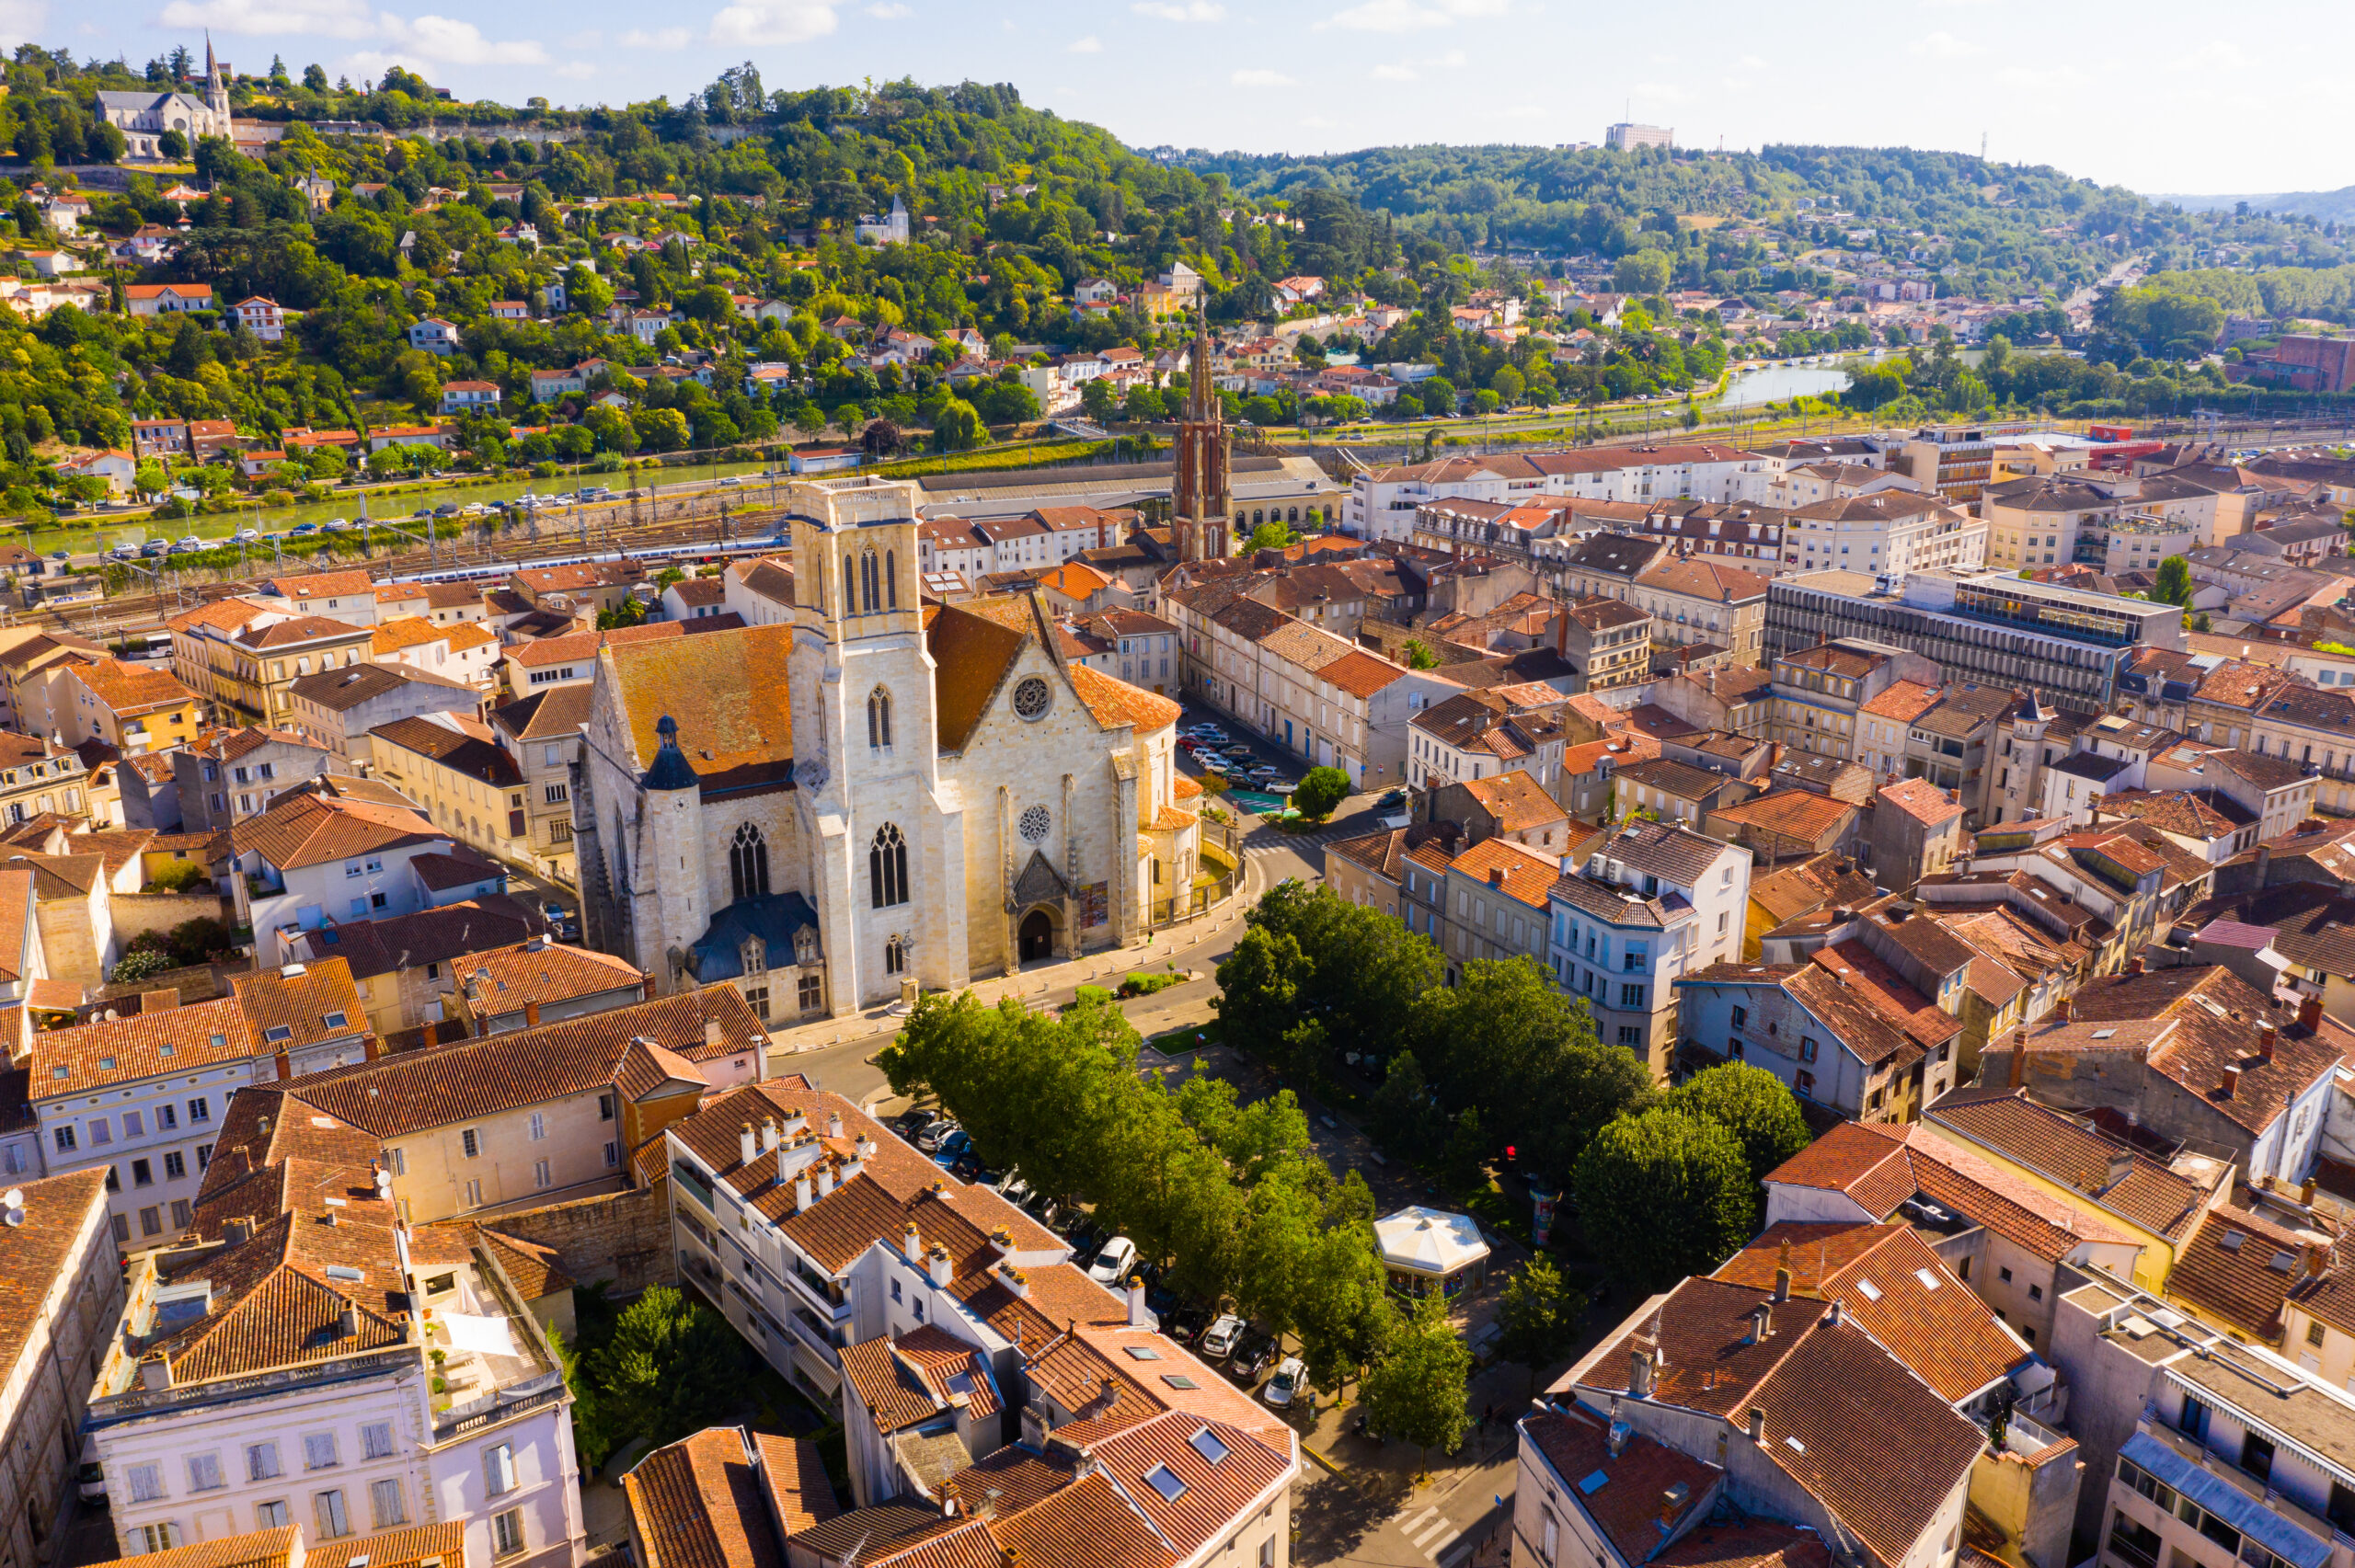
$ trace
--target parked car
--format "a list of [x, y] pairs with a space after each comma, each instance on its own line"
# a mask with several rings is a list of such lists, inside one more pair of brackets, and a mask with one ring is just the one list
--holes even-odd
[[314, 522], [307, 521], [297, 524], [290, 531], [290, 537], [305, 537], [316, 534], [321, 531], [319, 525]]
[[1304, 1381], [1304, 1365], [1298, 1356], [1286, 1356], [1281, 1362], [1263, 1391], [1263, 1397], [1269, 1405], [1280, 1408], [1288, 1407]]
[[1235, 760], [1247, 762], [1256, 759], [1256, 753], [1248, 744], [1235, 743], [1223, 748], [1223, 754]]
[[1407, 802], [1407, 795], [1403, 789], [1393, 788], [1379, 797], [1375, 803], [1374, 809], [1378, 811], [1387, 811], [1404, 806]]
[[1227, 777], [1234, 770], [1234, 765], [1226, 759], [1212, 751], [1206, 750], [1197, 753], [1196, 761], [1206, 772]]
[[902, 1138], [913, 1140], [926, 1128], [942, 1119], [942, 1112], [928, 1108], [912, 1108], [892, 1118], [889, 1124]]
[[1088, 1269], [1089, 1277], [1097, 1283], [1109, 1287], [1120, 1285], [1136, 1262], [1136, 1245], [1132, 1240], [1124, 1236], [1116, 1236], [1108, 1242]]
[[1273, 1337], [1255, 1329], [1246, 1331], [1228, 1357], [1228, 1369], [1231, 1376], [1246, 1387], [1256, 1382], [1277, 1358], [1278, 1347]]
[[259, 530], [248, 528], [237, 532], [235, 536], [236, 541], [242, 543], [250, 543], [258, 541], [260, 537]]
[[1212, 1310], [1195, 1303], [1181, 1303], [1163, 1326], [1165, 1333], [1180, 1344], [1192, 1344], [1199, 1340], [1214, 1318]]
[[970, 1137], [960, 1129], [955, 1129], [945, 1136], [937, 1144], [932, 1153], [934, 1162], [952, 1172], [960, 1161], [974, 1159]]
[[1282, 782], [1282, 771], [1272, 765], [1264, 763], [1250, 768], [1243, 774], [1246, 781], [1257, 784], [1270, 785]]
[[1218, 1315], [1201, 1334], [1199, 1345], [1200, 1354], [1211, 1359], [1223, 1358], [1233, 1352], [1248, 1327], [1242, 1318], [1231, 1313]]
[[352, 526], [349, 520], [339, 518], [330, 520], [323, 525], [322, 532], [329, 533], [337, 533], [349, 531]]
[[72, 561], [72, 553], [68, 550], [61, 548], [52, 552], [50, 556], [52, 560], [67, 561]]
[[99, 1461], [94, 1435], [85, 1437], [75, 1475], [78, 1497], [85, 1503], [105, 1507], [109, 1502], [103, 1469]]
[[939, 1150], [944, 1140], [959, 1130], [958, 1124], [951, 1118], [943, 1116], [929, 1124], [920, 1131], [916, 1140], [917, 1149], [928, 1153]]
[[190, 535], [183, 537], [177, 542], [179, 548], [191, 551], [204, 549], [204, 542], [197, 536]]

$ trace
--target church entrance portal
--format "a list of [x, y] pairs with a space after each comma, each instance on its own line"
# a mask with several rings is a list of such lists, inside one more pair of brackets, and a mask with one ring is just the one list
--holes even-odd
[[1018, 929], [1019, 961], [1024, 963], [1053, 956], [1053, 921], [1044, 910], [1035, 910], [1023, 919]]

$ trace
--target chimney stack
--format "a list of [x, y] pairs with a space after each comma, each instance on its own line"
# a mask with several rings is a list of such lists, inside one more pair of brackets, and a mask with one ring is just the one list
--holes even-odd
[[2322, 1242], [2308, 1243], [2305, 1249], [2306, 1274], [2309, 1277], [2321, 1278], [2327, 1267], [2329, 1249]]
[[2071, 1023], [2074, 1019], [2074, 997], [2065, 995], [2060, 999], [2054, 1013], [2061, 1023]]
[[1765, 1413], [1762, 1407], [1752, 1406], [1748, 1412], [1748, 1434], [1752, 1443], [1763, 1446], [1765, 1441], [1764, 1428]]
[[775, 1151], [781, 1140], [780, 1123], [772, 1116], [764, 1120], [762, 1131], [762, 1148], [764, 1151]]
[[902, 1244], [902, 1255], [911, 1263], [921, 1263], [925, 1255], [917, 1227], [912, 1219], [904, 1225]]
[[540, 1003], [535, 1000], [526, 1000], [524, 1006], [524, 1022], [527, 1028], [539, 1026], [540, 1019]]
[[2145, 972], [2145, 960], [2143, 956], [2138, 953], [2129, 960], [2125, 971], [2128, 976], [2140, 976]]
[[2224, 1067], [2218, 1092], [2222, 1098], [2228, 1100], [2234, 1098], [2243, 1069], [2238, 1061]]
[[1157, 1330], [1159, 1326], [1157, 1317], [1148, 1306], [1146, 1287], [1142, 1280], [1132, 1279], [1126, 1289], [1129, 1326], [1139, 1329]]
[[2257, 1059], [2261, 1062], [2269, 1064], [2273, 1060], [2278, 1041], [2278, 1030], [2274, 1024], [2269, 1023], [2260, 1027], [2258, 1038]]
[[1772, 1300], [1776, 1303], [1788, 1302], [1792, 1283], [1792, 1273], [1786, 1265], [1775, 1270]]
[[805, 1212], [810, 1207], [813, 1201], [811, 1182], [809, 1174], [805, 1172], [795, 1178], [794, 1187], [796, 1214]]
[[830, 1139], [839, 1139], [843, 1137], [844, 1124], [839, 1112], [830, 1112], [825, 1124], [825, 1136]]
[[2319, 996], [2308, 995], [2301, 999], [2297, 1020], [2299, 1025], [2310, 1032], [2318, 1031], [2323, 1015], [2323, 1001]]
[[936, 1242], [926, 1254], [925, 1261], [927, 1276], [934, 1288], [946, 1290], [951, 1280], [951, 1260], [946, 1247]]
[[1648, 1351], [1637, 1349], [1631, 1352], [1628, 1392], [1631, 1397], [1644, 1400], [1650, 1397], [1652, 1388], [1654, 1367], [1652, 1357]]
[[749, 1120], [740, 1124], [740, 1163], [750, 1164], [754, 1161], [759, 1151], [752, 1125]]
[[1752, 1324], [1748, 1343], [1754, 1345], [1762, 1344], [1771, 1335], [1772, 1308], [1769, 1303], [1762, 1302], [1752, 1308], [1748, 1315]]
[[720, 1047], [722, 1041], [721, 1024], [716, 1017], [706, 1017], [703, 1027], [704, 1040], [706, 1048], [716, 1052]]
[[2317, 1185], [2315, 1178], [2310, 1175], [2301, 1185], [2299, 1199], [2301, 1206], [2310, 1207], [2313, 1204]]
[[2114, 1149], [2108, 1155], [2104, 1190], [2113, 1187], [2131, 1174], [2134, 1168], [2133, 1157], [2131, 1151], [2122, 1149]]

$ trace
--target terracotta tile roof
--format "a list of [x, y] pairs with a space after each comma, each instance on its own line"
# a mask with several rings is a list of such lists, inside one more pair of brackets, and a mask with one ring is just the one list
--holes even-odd
[[950, 1411], [962, 1408], [975, 1421], [995, 1414], [1003, 1406], [980, 1348], [931, 1324], [922, 1324], [898, 1336], [870, 1339], [844, 1348], [840, 1355], [844, 1374], [857, 1392], [878, 1432], [887, 1436]]
[[714, 1055], [706, 1046], [706, 1020], [720, 1024], [720, 1055], [734, 1052], [763, 1029], [736, 988], [720, 986], [424, 1051], [399, 1053], [368, 1064], [305, 1076], [292, 1090], [304, 1105], [384, 1138], [589, 1092], [614, 1083], [616, 1068], [634, 1036], [646, 1036], [696, 1062]]
[[327, 669], [298, 679], [288, 688], [294, 697], [336, 713], [343, 713], [384, 693], [412, 686], [436, 687], [463, 692], [471, 690], [463, 683], [405, 665], [362, 664]]
[[[226, 1537], [138, 1555], [136, 1560], [145, 1568], [285, 1568], [297, 1546], [301, 1531], [292, 1525], [271, 1529]], [[449, 1527], [458, 1531], [462, 1542], [463, 1526]], [[133, 1559], [116, 1560], [127, 1563]]]
[[1540, 910], [1546, 909], [1549, 891], [1560, 876], [1557, 858], [1528, 849], [1500, 837], [1490, 837], [1458, 854], [1448, 869], [1476, 883], [1499, 888], [1525, 905]]
[[794, 633], [789, 626], [769, 625], [665, 641], [650, 647], [608, 649], [598, 657], [611, 672], [612, 688], [628, 724], [637, 761], [649, 766], [661, 747], [656, 727], [668, 715], [678, 724], [678, 743], [706, 795], [782, 786], [790, 777], [793, 746], [787, 664]]
[[1746, 1523], [1728, 1527], [1706, 1520], [1648, 1560], [1654, 1568], [1831, 1568], [1832, 1556], [1821, 1538], [1811, 1531], [1753, 1518]]
[[1518, 771], [1462, 783], [1458, 784], [1496, 821], [1499, 832], [1517, 832], [1566, 819], [1568, 814], [1524, 772]]
[[411, 715], [375, 727], [369, 732], [372, 738], [426, 759], [439, 766], [492, 789], [510, 790], [523, 784], [523, 772], [512, 755], [492, 739], [488, 727], [465, 715], [443, 712], [433, 715]]
[[1369, 698], [1405, 676], [1408, 671], [1402, 666], [1363, 649], [1353, 649], [1318, 670], [1318, 677], [1354, 697]]
[[1831, 904], [1860, 906], [1877, 897], [1877, 888], [1850, 863], [1829, 852], [1752, 881], [1750, 897], [1777, 925]]
[[1906, 680], [1900, 680], [1860, 706], [1860, 713], [1907, 724], [1936, 705], [1939, 699], [1939, 688]]
[[379, 622], [371, 629], [371, 656], [379, 658], [410, 648], [442, 640], [452, 628], [438, 626], [422, 617], [408, 616]]
[[281, 871], [329, 864], [369, 853], [449, 841], [428, 819], [415, 810], [364, 802], [327, 798], [307, 792], [282, 798], [263, 813], [232, 826], [232, 843], [239, 853], [252, 853]]
[[586, 662], [593, 659], [602, 649], [684, 637], [686, 628], [683, 622], [652, 622], [631, 627], [577, 632], [527, 641], [512, 646], [505, 655], [507, 660], [528, 670], [573, 661]]
[[[1234, 1523], [1247, 1505], [1275, 1485], [1291, 1467], [1290, 1443], [1280, 1452], [1239, 1427], [1218, 1422], [1206, 1423], [1188, 1412], [1172, 1412], [1092, 1443], [1093, 1457], [1181, 1560], [1189, 1560]], [[1173, 1502], [1143, 1479], [1148, 1472], [1165, 1466], [1186, 1488]], [[1227, 1450], [1227, 1457], [1212, 1465], [1189, 1439], [1206, 1426]]]
[[533, 692], [518, 700], [489, 710], [489, 723], [523, 740], [574, 739], [590, 716], [594, 692], [588, 683], [573, 682]]
[[485, 951], [454, 967], [454, 977], [463, 983], [478, 1016], [522, 1011], [529, 1001], [545, 1007], [560, 1001], [643, 984], [648, 978], [626, 958], [534, 939]]
[[1951, 1403], [1960, 1404], [2004, 1379], [2032, 1355], [2028, 1346], [1994, 1318], [1990, 1309], [1958, 1278], [1913, 1230], [1904, 1223], [1783, 1223], [1774, 1225], [1716, 1270], [1712, 1277], [1772, 1292], [1778, 1265], [1792, 1269], [1792, 1296], [1839, 1301], [1858, 1324]]
[[75, 677], [120, 717], [195, 703], [195, 695], [167, 670], [145, 665], [132, 665], [109, 658], [77, 668]]
[[[55, 1176], [9, 1180], [24, 1196], [24, 1217], [21, 1224], [0, 1228], [0, 1367], [17, 1368], [23, 1360], [34, 1322], [63, 1272], [79, 1264], [75, 1246], [96, 1211], [106, 1207], [108, 1168], [98, 1167]], [[112, 1249], [100, 1219], [98, 1246]]]
[[86, 1094], [98, 1088], [249, 1058], [262, 1051], [238, 1001], [232, 998], [35, 1034], [32, 1040], [30, 1093], [36, 1101], [63, 1094]]
[[379, 590], [364, 569], [321, 571], [270, 578], [267, 586], [279, 596], [304, 604], [313, 600], [333, 597], [374, 598]]
[[[1007, 1513], [1005, 1498], [998, 1501], [1001, 1515], [990, 1524], [990, 1532], [1008, 1562], [1071, 1564], [1073, 1568], [1172, 1568], [1178, 1559], [1106, 1474], [1094, 1474], [1029, 1506]], [[969, 1469], [957, 1479], [964, 1481], [974, 1473]]]
[[1767, 1183], [1837, 1191], [1848, 1195], [1878, 1218], [1884, 1218], [1916, 1191], [1901, 1130], [1876, 1124], [1842, 1122], [1763, 1177]]
[[[232, 1377], [394, 1347], [407, 1337], [407, 1287], [389, 1226], [359, 1222], [329, 1224], [285, 1212], [263, 1222], [248, 1240], [184, 1261], [177, 1271], [209, 1281], [213, 1307], [204, 1316], [157, 1341], [151, 1352], [166, 1357], [175, 1382]], [[339, 1322], [347, 1304], [355, 1310], [355, 1332], [342, 1333]], [[328, 1267], [359, 1271], [359, 1281], [328, 1278]]]
[[2310, 1249], [2326, 1260], [2332, 1239], [2317, 1230], [2303, 1232], [2227, 1202], [2208, 1212], [2177, 1253], [2165, 1283], [2166, 1293], [2236, 1327], [2257, 1341], [2279, 1346], [2284, 1331], [2282, 1306], [2296, 1288], [2307, 1282]]
[[1855, 1322], [1839, 1322], [1793, 1301], [1776, 1309], [1767, 1337], [1752, 1345], [1750, 1311], [1769, 1293], [1721, 1281], [1694, 1278], [1678, 1287], [1637, 1331], [1588, 1361], [1603, 1379], [1623, 1379], [1633, 1351], [1652, 1343], [1666, 1352], [1653, 1396], [1663, 1402], [1688, 1406], [1739, 1424], [1751, 1407], [1764, 1411], [1766, 1434], [1761, 1453], [1815, 1497], [1884, 1565], [1903, 1562], [1959, 1485], [1964, 1484], [1985, 1441], [1979, 1431]]
[[335, 1039], [372, 1037], [373, 1034], [347, 961], [339, 956], [311, 964], [231, 977], [232, 992], [262, 1051], [289, 1051]]
[[1961, 1135], [1961, 1140], [1991, 1159], [2008, 1162], [2078, 1193], [2130, 1223], [2177, 1242], [2188, 1235], [2208, 1206], [2209, 1194], [2198, 1185], [2139, 1151], [2029, 1098], [2025, 1089], [1959, 1090], [1940, 1100], [1925, 1115], [1930, 1123]]
[[1086, 666], [1067, 666], [1073, 687], [1100, 726], [1109, 728], [1131, 727], [1139, 737], [1175, 726], [1181, 711], [1177, 702], [1128, 684]]
[[784, 1551], [771, 1527], [762, 1495], [762, 1480], [741, 1428], [716, 1425], [651, 1452], [624, 1477], [623, 1485], [638, 1540], [649, 1560], [639, 1568], [783, 1568]]
[[1721, 807], [1711, 812], [1709, 822], [1780, 835], [1801, 843], [1817, 845], [1840, 837], [1857, 809], [1845, 802], [1799, 788], [1773, 789], [1747, 802]]
[[1924, 779], [1915, 778], [1883, 786], [1878, 791], [1877, 801], [1887, 803], [1926, 827], [1936, 827], [1962, 817], [1964, 808], [1959, 803], [1949, 799], [1947, 793]]
[[1740, 567], [1694, 557], [1665, 559], [1637, 575], [1637, 586], [1730, 606], [1765, 599], [1769, 578]]
[[[1721, 1468], [1689, 1456], [1638, 1432], [1629, 1435], [1616, 1454], [1612, 1451], [1609, 1419], [1580, 1403], [1565, 1412], [1552, 1408], [1526, 1417], [1519, 1425], [1524, 1441], [1534, 1448], [1562, 1483], [1560, 1495], [1588, 1516], [1626, 1562], [1648, 1562], [1663, 1534], [1690, 1525], [1694, 1510], [1703, 1509], [1725, 1474]], [[1664, 1501], [1672, 1489], [1680, 1489], [1678, 1505]]]
[[536, 928], [534, 920], [517, 901], [502, 897], [487, 900], [467, 900], [394, 917], [350, 922], [300, 933], [297, 938], [315, 961], [334, 956], [348, 964], [354, 979], [457, 960], [466, 955], [486, 952], [527, 940]]
[[860, 1554], [861, 1568], [1003, 1568], [1005, 1560], [988, 1522], [977, 1520], [940, 1520], [946, 1527], [922, 1541], [886, 1551]]

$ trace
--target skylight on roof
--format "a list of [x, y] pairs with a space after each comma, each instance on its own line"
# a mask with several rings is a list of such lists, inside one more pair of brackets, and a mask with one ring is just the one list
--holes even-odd
[[291, 1039], [293, 1033], [291, 1026], [278, 1025], [266, 1028], [264, 1032], [265, 1041], [281, 1042]]
[[340, 1265], [329, 1265], [323, 1271], [326, 1277], [339, 1282], [360, 1283], [364, 1281], [364, 1274], [361, 1269]]
[[1882, 1298], [1883, 1292], [1868, 1279], [1860, 1279], [1858, 1283], [1859, 1291], [1869, 1300], [1878, 1301]]
[[1163, 1374], [1162, 1380], [1170, 1388], [1179, 1390], [1193, 1390], [1199, 1388], [1200, 1384], [1189, 1377], [1178, 1373]]
[[1803, 1454], [1807, 1451], [1804, 1443], [1795, 1436], [1786, 1436], [1784, 1440], [1788, 1447], [1798, 1453]]
[[2113, 1037], [2118, 1031], [2113, 1027], [2094, 1031], [2091, 1037], [2097, 1040], [2108, 1039]]
[[1927, 1290], [1935, 1290], [1940, 1288], [1940, 1281], [1928, 1268], [1924, 1267], [1914, 1271], [1915, 1277]]
[[2293, 1259], [2288, 1251], [2277, 1251], [2268, 1264], [2269, 1269], [2276, 1272], [2288, 1273], [2292, 1266]]
[[2239, 1252], [2246, 1239], [2244, 1233], [2227, 1228], [2219, 1242], [2224, 1251], [2235, 1253]]
[[1189, 1439], [1190, 1444], [1209, 1464], [1216, 1465], [1228, 1457], [1230, 1450], [1207, 1426], [1194, 1434]]
[[1591, 1496], [1607, 1483], [1609, 1477], [1605, 1471], [1597, 1470], [1582, 1479], [1579, 1484], [1579, 1489], [1582, 1495]]
[[216, 1033], [212, 1036], [210, 1043], [213, 1048], [219, 1049], [225, 1047], [227, 1042], [225, 1035]]
[[330, 1029], [339, 1029], [346, 1026], [347, 1017], [345, 1013], [339, 1011], [324, 1015], [323, 1024]]
[[1143, 1361], [1162, 1358], [1157, 1349], [1146, 1345], [1132, 1345], [1124, 1347], [1127, 1353], [1132, 1359]]
[[117, 1059], [111, 1056], [99, 1058], [98, 1065], [101, 1070], [111, 1070], [117, 1066]]
[[1157, 1465], [1143, 1474], [1143, 1480], [1151, 1486], [1167, 1502], [1175, 1502], [1188, 1491], [1186, 1484], [1166, 1465]]

